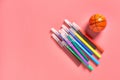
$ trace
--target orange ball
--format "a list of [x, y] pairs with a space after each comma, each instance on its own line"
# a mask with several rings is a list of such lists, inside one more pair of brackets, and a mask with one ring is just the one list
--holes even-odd
[[91, 17], [89, 21], [89, 26], [90, 30], [92, 30], [94, 32], [99, 32], [103, 30], [106, 26], [107, 22], [106, 23], [106, 19], [103, 15], [99, 14], [96, 14], [92, 16]]

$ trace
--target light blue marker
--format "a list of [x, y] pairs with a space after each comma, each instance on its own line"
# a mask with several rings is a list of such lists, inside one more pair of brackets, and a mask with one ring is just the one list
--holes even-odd
[[[70, 35], [69, 35], [76, 43], [85, 53], [89, 56], [94, 63], [98, 65], [99, 63], [99, 61], [90, 54], [82, 45], [77, 42], [77, 40], [76, 40]], [[70, 30], [64, 25], [62, 25], [62, 27], [67, 33], [69, 31], [70, 34]], [[67, 31], [67, 29], [68, 29], [68, 30]]]

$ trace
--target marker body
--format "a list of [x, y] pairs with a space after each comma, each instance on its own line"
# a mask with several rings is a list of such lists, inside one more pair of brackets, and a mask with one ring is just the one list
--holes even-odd
[[78, 56], [79, 54], [79, 57], [83, 60], [86, 65], [90, 65], [88, 63], [84, 58], [78, 51], [72, 44], [69, 40], [65, 39], [66, 38], [61, 35], [62, 36], [64, 41], [77, 53]]
[[76, 43], [76, 42], [73, 41], [70, 37], [71, 36], [67, 36], [67, 37], [69, 40], [75, 47], [84, 58], [88, 61], [89, 60], [83, 52]]
[[[100, 64], [99, 63], [99, 61], [86, 51], [87, 50], [83, 48], [82, 47], [74, 38], [72, 41], [73, 42], [75, 42], [73, 43], [77, 45], [75, 46], [80, 46], [76, 48], [79, 49], [79, 47], [83, 49], [83, 51], [85, 51], [85, 52], [96, 65]], [[68, 37], [70, 38], [69, 35]]]
[[85, 65], [88, 69], [92, 71], [93, 69], [94, 68], [90, 65], [86, 65], [83, 61], [73, 50], [71, 50], [73, 49], [68, 46], [66, 46], [66, 47], [75, 57]]
[[84, 32], [77, 24], [73, 22], [73, 24], [72, 22], [74, 29], [75, 27], [77, 31], [78, 29], [78, 33], [81, 32], [81, 33], [84, 37], [85, 40], [90, 43], [93, 48], [94, 46], [94, 49], [97, 49], [102, 53], [105, 51], [99, 46], [91, 39], [87, 36]]
[[70, 31], [71, 36], [80, 44], [83, 46], [80, 46], [85, 48], [83, 49], [86, 49], [88, 53], [92, 55], [93, 53], [87, 46], [78, 39], [78, 37], [77, 37]]
[[78, 33], [74, 32], [75, 35], [87, 46], [98, 58], [101, 58], [101, 55], [96, 51], [84, 40]]
[[[91, 70], [92, 72], [93, 68], [92, 66], [88, 64], [88, 65], [85, 64], [83, 60], [79, 57], [75, 51], [63, 41], [59, 41], [61, 40], [54, 34], [52, 34], [52, 38], [57, 42], [59, 46], [65, 49], [67, 49], [80, 61], [90, 70]], [[59, 35], [59, 37], [60, 37], [60, 36]]]

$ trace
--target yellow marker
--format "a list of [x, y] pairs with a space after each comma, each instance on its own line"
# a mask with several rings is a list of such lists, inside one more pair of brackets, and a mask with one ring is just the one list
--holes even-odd
[[95, 50], [83, 39], [74, 29], [70, 28], [71, 31], [83, 42], [94, 54], [99, 58], [101, 58], [101, 55]]

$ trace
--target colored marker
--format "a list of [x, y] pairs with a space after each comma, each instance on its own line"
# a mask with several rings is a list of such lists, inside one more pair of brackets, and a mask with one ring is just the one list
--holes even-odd
[[79, 32], [77, 33], [81, 33], [86, 41], [87, 41], [95, 48], [93, 49], [97, 49], [102, 53], [105, 51], [98, 45], [96, 44], [98, 43], [96, 43], [84, 33], [84, 31], [74, 22], [72, 23], [74, 28], [75, 29]]
[[74, 52], [76, 51], [73, 51], [71, 47], [67, 45], [64, 41], [60, 41], [60, 39], [54, 34], [52, 34], [52, 37], [62, 48], [67, 49], [80, 61], [90, 70], [92, 71], [93, 69], [94, 68], [90, 65], [88, 65], [84, 64], [83, 60]]
[[84, 46], [84, 49], [88, 51], [88, 53], [92, 55], [93, 53], [86, 45], [79, 40], [80, 39], [76, 37], [73, 32], [72, 32], [64, 25], [62, 25], [62, 28], [68, 33], [80, 44], [81, 44], [81, 46], [82, 50]]
[[79, 47], [79, 45], [77, 45], [75, 41], [72, 41], [74, 40], [70, 37], [71, 36], [67, 34], [64, 29], [61, 29], [62, 33], [66, 34], [65, 35], [68, 39], [79, 52], [87, 61], [89, 60], [84, 53]]
[[[51, 28], [51, 31], [56, 35], [62, 40], [64, 40], [64, 39], [59, 32], [56, 32], [58, 31], [53, 28]], [[59, 29], [59, 31], [60, 31], [60, 30]], [[66, 41], [66, 43], [67, 43], [67, 42]], [[69, 45], [69, 44], [68, 43], [68, 45]], [[74, 46], [73, 47], [74, 49]], [[77, 51], [77, 53], [78, 53], [78, 52]]]
[[70, 23], [72, 22], [69, 22], [66, 18], [65, 21], [66, 25], [67, 24], [72, 28], [74, 29], [71, 31], [75, 32], [74, 34], [87, 46], [99, 59], [101, 56], [98, 52], [94, 50], [94, 49], [89, 43], [85, 41], [83, 37], [76, 32], [74, 28], [73, 26], [74, 25]]
[[[95, 58], [83, 47], [82, 46], [82, 45], [77, 42], [71, 35], [68, 35], [69, 41], [70, 39], [72, 43], [73, 41], [75, 45], [76, 42], [76, 46], [77, 45], [90, 57], [93, 62], [97, 65], [99, 64], [99, 61]], [[64, 27], [66, 26], [61, 26]]]
[[86, 65], [89, 65], [87, 61], [85, 59], [79, 52], [73, 45], [65, 36], [65, 34], [60, 32], [60, 30], [58, 31], [62, 34], [59, 35], [61, 35], [63, 40], [77, 53], [78, 56], [79, 54], [79, 56], [83, 61]]
[[97, 49], [102, 53], [104, 50], [94, 42], [91, 40], [84, 34], [80, 31], [80, 27], [76, 24], [74, 22], [74, 25], [69, 21], [66, 19], [65, 18], [65, 23], [71, 27], [82, 37], [83, 37], [83, 39], [87, 42], [89, 42], [87, 43], [95, 49]]
[[95, 55], [99, 58], [101, 58], [101, 55], [95, 50], [82, 38], [74, 29], [70, 28], [70, 32], [71, 31], [84, 43]]

